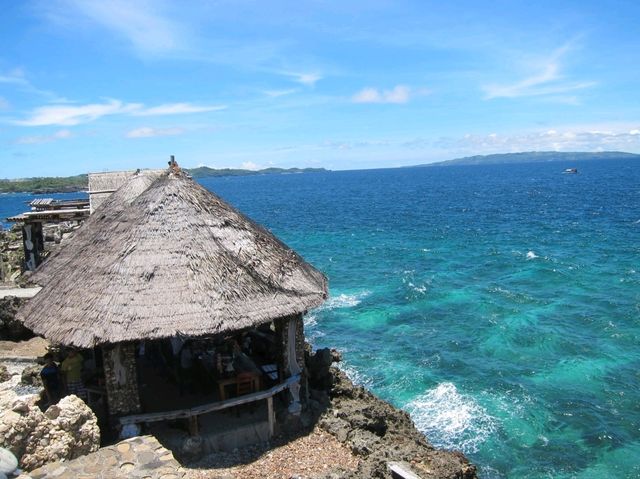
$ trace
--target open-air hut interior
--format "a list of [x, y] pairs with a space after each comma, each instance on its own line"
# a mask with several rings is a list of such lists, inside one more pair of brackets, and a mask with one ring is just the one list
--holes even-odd
[[91, 215], [74, 237], [36, 271], [31, 280], [44, 288], [18, 313], [26, 326], [52, 342], [81, 350], [94, 369], [94, 383], [86, 384], [94, 400], [103, 396], [111, 425], [147, 424], [168, 419], [189, 418], [192, 430], [198, 427], [196, 419], [239, 404], [266, 400], [270, 433], [274, 427], [273, 401], [284, 401], [292, 414], [300, 411], [300, 387], [303, 382], [304, 341], [302, 315], [323, 302], [327, 294], [326, 278], [273, 235], [194, 181], [177, 167], [162, 171], [143, 171], [129, 175], [124, 184]]

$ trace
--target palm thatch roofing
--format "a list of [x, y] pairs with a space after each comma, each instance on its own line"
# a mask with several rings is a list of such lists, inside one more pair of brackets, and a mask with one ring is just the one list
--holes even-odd
[[54, 342], [81, 347], [92, 347], [99, 344], [168, 337], [180, 334], [195, 336], [235, 331], [267, 322], [280, 317], [302, 313], [321, 304], [327, 296], [327, 279], [268, 231], [245, 216], [181, 172], [170, 169], [155, 177], [151, 174], [135, 174], [95, 212], [65, 247], [41, 265], [31, 280], [43, 286], [42, 290], [19, 311], [18, 316], [29, 328]]
[[129, 179], [142, 173], [143, 174], [159, 175], [164, 170], [134, 170], [111, 172], [88, 173], [88, 181], [90, 204], [90, 211], [92, 213], [117, 190], [126, 183]]

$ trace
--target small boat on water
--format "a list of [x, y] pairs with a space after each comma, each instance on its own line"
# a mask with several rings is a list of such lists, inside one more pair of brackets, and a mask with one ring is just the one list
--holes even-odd
[[566, 168], [563, 173], [566, 174], [576, 174], [578, 173], [578, 169], [576, 168]]

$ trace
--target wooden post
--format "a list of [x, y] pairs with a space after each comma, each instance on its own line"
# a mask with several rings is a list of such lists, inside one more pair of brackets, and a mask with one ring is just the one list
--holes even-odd
[[269, 438], [273, 437], [275, 433], [275, 419], [273, 403], [273, 396], [269, 396], [267, 399], [268, 414], [269, 432]]
[[24, 262], [24, 270], [34, 271], [41, 262], [40, 254], [43, 249], [42, 228], [42, 223], [24, 223], [22, 227], [23, 244], [25, 261]]

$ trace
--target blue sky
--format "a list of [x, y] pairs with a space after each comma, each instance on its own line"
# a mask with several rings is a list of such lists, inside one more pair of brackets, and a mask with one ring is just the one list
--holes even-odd
[[477, 154], [537, 150], [581, 151], [612, 150], [640, 152], [640, 1], [401, 1], [209, 1], [41, 0], [3, 3], [0, 24], [0, 177], [77, 174], [84, 172], [164, 166], [172, 153], [184, 167], [323, 167], [341, 169], [390, 167], [430, 162]]

